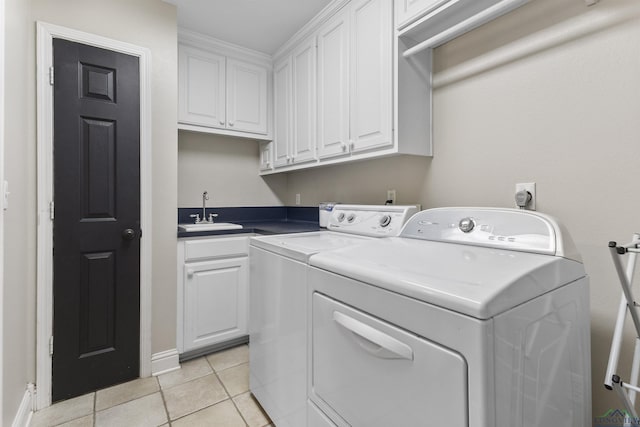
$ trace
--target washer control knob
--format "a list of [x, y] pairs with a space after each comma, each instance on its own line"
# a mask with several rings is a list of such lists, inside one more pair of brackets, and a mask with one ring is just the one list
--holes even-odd
[[474, 228], [475, 227], [475, 223], [473, 219], [468, 217], [461, 220], [460, 221], [458, 227], [462, 232], [467, 233], [471, 232]]
[[382, 228], [386, 227], [391, 223], [391, 219], [392, 219], [390, 215], [383, 215], [380, 219], [379, 223]]
[[356, 215], [352, 213], [347, 217], [347, 221], [350, 223], [354, 222], [354, 221], [356, 217]]
[[344, 221], [345, 217], [345, 213], [344, 212], [340, 212], [337, 217], [338, 222], [340, 222]]

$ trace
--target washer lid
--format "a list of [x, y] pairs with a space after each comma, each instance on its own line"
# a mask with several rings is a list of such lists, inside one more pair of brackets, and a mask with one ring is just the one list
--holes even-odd
[[476, 246], [411, 239], [399, 237], [392, 237], [385, 239], [378, 239], [345, 248], [313, 255], [309, 260], [310, 265], [345, 276], [442, 307], [480, 319], [487, 319], [545, 293], [585, 276], [585, 271], [581, 263], [561, 257]]
[[251, 245], [257, 247], [306, 263], [310, 255], [314, 254], [321, 251], [326, 251], [361, 243], [371, 239], [368, 237], [325, 231], [313, 232], [252, 237], [250, 240]]

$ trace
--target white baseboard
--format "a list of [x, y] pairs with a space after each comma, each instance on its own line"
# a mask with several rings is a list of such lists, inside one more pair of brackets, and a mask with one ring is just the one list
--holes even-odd
[[12, 427], [25, 427], [29, 426], [33, 412], [32, 411], [34, 399], [35, 398], [33, 385], [29, 384], [24, 394], [21, 402], [12, 424]]
[[179, 354], [177, 349], [171, 349], [169, 350], [153, 354], [151, 358], [151, 372], [152, 376], [156, 376], [162, 374], [175, 370], [180, 369], [179, 358]]

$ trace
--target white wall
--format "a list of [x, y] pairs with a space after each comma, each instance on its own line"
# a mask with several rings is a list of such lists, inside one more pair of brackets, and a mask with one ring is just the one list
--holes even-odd
[[[640, 200], [637, 196], [640, 185], [640, 52], [640, 5], [637, 1], [605, 0], [589, 9], [576, 0], [537, 0], [503, 20], [449, 44], [437, 52], [435, 59], [441, 79], [483, 61], [477, 49], [479, 43], [515, 55], [548, 38], [574, 32], [584, 35], [440, 87], [434, 92], [435, 156], [428, 172], [423, 196], [430, 206], [457, 204], [509, 205], [515, 182], [537, 182], [537, 209], [554, 215], [566, 224], [579, 248], [591, 279], [593, 406], [593, 415], [602, 415], [608, 408], [621, 407], [613, 393], [606, 391], [602, 385], [620, 291], [607, 247], [608, 240], [629, 241], [632, 233], [640, 229]], [[455, 58], [455, 64], [446, 64], [446, 57]]]
[[371, 204], [384, 204], [386, 200], [387, 190], [396, 189], [396, 204], [409, 204], [422, 203], [420, 199], [424, 188], [428, 167], [431, 162], [431, 158], [411, 156], [396, 156], [387, 158], [363, 161], [347, 164], [323, 167], [289, 173], [288, 184], [288, 192], [285, 201], [285, 205], [295, 205], [295, 194], [300, 194], [301, 205], [312, 206], [324, 201], [332, 201], [344, 203]]
[[[64, 26], [146, 47], [151, 50], [152, 132], [152, 174], [153, 195], [152, 214], [153, 228], [146, 236], [153, 236], [153, 256], [152, 265], [153, 277], [152, 296], [153, 308], [152, 331], [152, 350], [153, 354], [176, 347], [175, 335], [176, 255], [177, 240], [175, 226], [177, 219], [176, 207], [177, 181], [177, 15], [175, 6], [156, 0], [111, 0], [107, 2], [100, 0], [62, 0], [53, 2], [46, 0], [33, 0], [33, 19]], [[29, 158], [26, 165], [33, 167]]]
[[[536, 181], [538, 210], [554, 215], [566, 224], [581, 252], [591, 281], [593, 408], [594, 417], [610, 408], [621, 407], [613, 392], [606, 391], [602, 385], [620, 291], [607, 247], [608, 240], [628, 241], [640, 228], [640, 52], [640, 3], [636, 0], [601, 0], [597, 5], [587, 8], [583, 0], [534, 0], [518, 10], [437, 49], [434, 56], [434, 157], [430, 162], [400, 158], [389, 162], [381, 160], [339, 167], [290, 173], [286, 203], [290, 203], [296, 193], [301, 193], [305, 205], [331, 199], [379, 204], [381, 195], [392, 185], [397, 189], [400, 202], [420, 202], [425, 207], [456, 205], [512, 206], [514, 183]], [[629, 343], [634, 335], [629, 330], [627, 336]]]
[[5, 142], [6, 176], [10, 183], [12, 193], [8, 210], [5, 215], [4, 332], [3, 425], [10, 425], [28, 382], [35, 382], [35, 307], [36, 212], [35, 89], [35, 22], [39, 20], [119, 40], [149, 48], [152, 55], [152, 110], [153, 228], [144, 234], [153, 237], [153, 286], [152, 353], [175, 348], [176, 342], [176, 279], [176, 246], [177, 140], [177, 35], [175, 6], [156, 0], [55, 0], [7, 0], [6, 89], [5, 109], [6, 113]]
[[35, 82], [31, 58], [24, 53], [29, 52], [34, 56], [33, 39], [34, 26], [29, 22], [30, 4], [22, 0], [6, 0], [6, 6], [5, 81], [5, 177], [10, 183], [12, 195], [9, 201], [9, 208], [4, 215], [4, 292], [1, 299], [3, 306], [3, 396], [1, 425], [11, 425], [25, 391], [27, 383], [35, 380], [35, 342], [35, 241], [35, 118], [32, 100], [35, 96]]
[[201, 207], [203, 191], [208, 191], [210, 199], [206, 204], [211, 207], [230, 206], [281, 206], [286, 193], [287, 176], [283, 174], [262, 177], [258, 176], [259, 160], [258, 142], [247, 139], [184, 131], [179, 131], [178, 156], [178, 207]]

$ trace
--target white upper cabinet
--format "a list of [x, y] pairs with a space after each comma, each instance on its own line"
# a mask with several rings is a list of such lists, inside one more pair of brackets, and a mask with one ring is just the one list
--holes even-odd
[[350, 17], [348, 10], [339, 13], [320, 28], [318, 35], [318, 158], [325, 158], [348, 153], [349, 149], [349, 93], [350, 31], [349, 27]]
[[354, 0], [351, 6], [351, 51], [350, 118], [351, 151], [355, 153], [366, 150], [388, 147], [393, 145], [392, 125], [393, 117], [393, 77], [392, 73], [393, 65], [392, 47], [393, 31], [391, 16], [392, 12], [391, 2], [383, 0]]
[[282, 167], [304, 162], [314, 161], [316, 157], [316, 46], [315, 37], [310, 37], [297, 46], [294, 50], [277, 61], [274, 66], [274, 167]]
[[[334, 0], [275, 53], [274, 79], [275, 91], [275, 139], [272, 146], [273, 168], [260, 168], [264, 174], [399, 154], [432, 156], [432, 49], [527, 2], [529, 0]], [[313, 93], [313, 78], [317, 92]], [[313, 75], [314, 61], [317, 74]]]
[[263, 134], [267, 134], [267, 69], [263, 67], [235, 59], [227, 58], [227, 127], [233, 130]]
[[288, 56], [274, 65], [274, 127], [273, 158], [274, 166], [284, 166], [290, 163], [290, 147], [292, 135], [292, 121], [291, 117], [292, 111], [291, 83], [292, 79], [292, 72], [291, 57]]
[[384, 0], [353, 0], [351, 4], [320, 28], [318, 39], [319, 74], [318, 97], [319, 101], [318, 136], [318, 156], [324, 158], [392, 146], [393, 142], [392, 130], [393, 114], [392, 37], [392, 3]]
[[272, 158], [273, 150], [273, 142], [261, 142], [259, 150], [260, 154], [260, 171], [267, 171], [273, 169], [273, 162]]
[[292, 162], [297, 163], [315, 160], [316, 156], [316, 139], [317, 135], [316, 128], [317, 119], [316, 114], [317, 109], [316, 82], [317, 71], [316, 64], [316, 37], [311, 37], [294, 50], [291, 56], [292, 64], [293, 138], [291, 148]]
[[271, 100], [271, 65], [269, 56], [181, 30], [178, 48], [179, 107], [178, 112], [178, 128], [188, 130], [246, 137], [257, 139], [270, 140]]
[[181, 46], [179, 53], [179, 121], [183, 123], [214, 127], [224, 127], [226, 120], [226, 106], [225, 102], [226, 76], [225, 57], [213, 53], [187, 46]]

